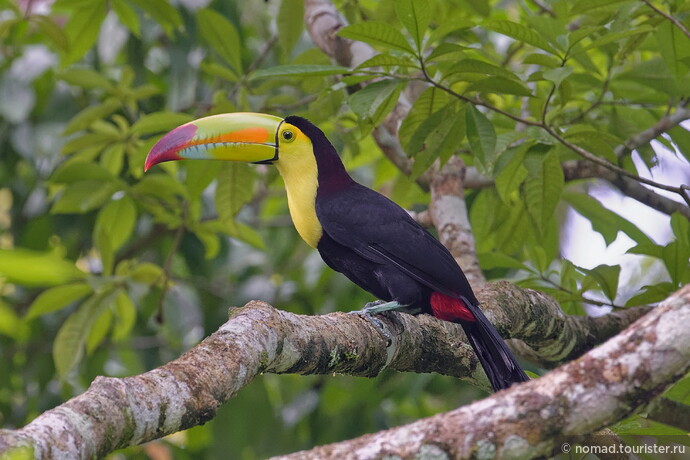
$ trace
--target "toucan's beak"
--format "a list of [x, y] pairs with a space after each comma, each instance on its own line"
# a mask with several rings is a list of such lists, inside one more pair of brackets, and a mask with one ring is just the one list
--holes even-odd
[[278, 159], [277, 133], [283, 119], [271, 115], [256, 113], [230, 113], [206, 117], [187, 123], [169, 132], [154, 145], [146, 158], [144, 168], [145, 172], [153, 165], [167, 161], [185, 159], [213, 159], [259, 163], [271, 163]]

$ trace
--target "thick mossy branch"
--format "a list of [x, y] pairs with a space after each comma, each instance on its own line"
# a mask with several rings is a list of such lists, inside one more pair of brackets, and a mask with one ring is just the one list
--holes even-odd
[[530, 349], [517, 345], [514, 350], [521, 356], [543, 367], [550, 368], [573, 359], [617, 333], [649, 311], [651, 307], [636, 307], [617, 311], [599, 317], [571, 316], [564, 314], [556, 300], [546, 294], [529, 289], [523, 289], [504, 281], [493, 283], [479, 289], [477, 295], [488, 316], [503, 336], [519, 339], [526, 344]]
[[[386, 368], [404, 372], [435, 372], [461, 378], [484, 388], [488, 388], [486, 377], [459, 326], [438, 320], [428, 315], [413, 316], [395, 313], [379, 316], [392, 338], [390, 347], [370, 322], [356, 315], [337, 313], [320, 316], [304, 316], [278, 310], [265, 303], [254, 301], [239, 309], [231, 309], [231, 319], [216, 332], [178, 359], [150, 372], [127, 378], [97, 378], [85, 393], [41, 415], [23, 429], [0, 431], [0, 452], [24, 446], [34, 450], [37, 458], [83, 458], [100, 457], [116, 449], [149, 441], [205, 422], [214, 417], [218, 407], [232, 397], [262, 372], [308, 374], [325, 374], [340, 373], [358, 376], [375, 376]], [[490, 309], [488, 313], [506, 336], [520, 337], [537, 350], [556, 347], [557, 340], [583, 338], [588, 345], [578, 344], [569, 347], [569, 355], [594, 344], [594, 337], [604, 341], [600, 328], [588, 329], [593, 323], [588, 320], [564, 316], [550, 297], [504, 283], [487, 284], [478, 294], [479, 300]], [[634, 320], [633, 314], [615, 323], [618, 327], [603, 329], [614, 334]], [[540, 331], [551, 334], [553, 342], [538, 337]], [[558, 316], [554, 321], [547, 320], [550, 314]]]
[[690, 284], [675, 294], [623, 332], [590, 352], [536, 380], [517, 385], [469, 405], [406, 425], [354, 439], [280, 457], [284, 460], [334, 459], [419, 458], [432, 447], [436, 449], [434, 458], [542, 458], [560, 452], [561, 442], [579, 439], [601, 428], [616, 422], [645, 407], [668, 387], [690, 371], [690, 336], [687, 332], [687, 325], [690, 320]]

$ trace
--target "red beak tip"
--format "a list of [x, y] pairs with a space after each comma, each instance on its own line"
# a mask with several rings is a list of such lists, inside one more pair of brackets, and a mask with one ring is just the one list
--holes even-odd
[[188, 142], [192, 140], [197, 131], [197, 127], [192, 124], [187, 124], [174, 129], [162, 137], [153, 147], [146, 158], [144, 166], [144, 172], [148, 171], [153, 165], [163, 162], [183, 159], [177, 152], [186, 147]]

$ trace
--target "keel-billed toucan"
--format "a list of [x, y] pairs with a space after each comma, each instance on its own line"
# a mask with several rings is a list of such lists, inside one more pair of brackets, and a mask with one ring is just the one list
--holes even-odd
[[410, 217], [406, 211], [384, 196], [355, 182], [346, 171], [337, 153], [322, 131], [304, 118], [291, 116], [284, 119], [271, 115], [252, 113], [231, 113], [206, 117], [183, 125], [166, 134], [152, 149], [145, 161], [145, 169], [164, 161], [184, 159], [212, 159], [240, 161], [275, 165], [283, 178], [287, 192], [289, 210], [296, 229], [307, 244], [317, 249], [327, 265], [380, 299], [395, 302], [410, 309], [428, 313], [440, 319], [457, 323], [462, 326], [494, 389], [498, 390], [528, 379], [507, 346], [479, 308], [477, 300], [464, 274], [448, 250]]

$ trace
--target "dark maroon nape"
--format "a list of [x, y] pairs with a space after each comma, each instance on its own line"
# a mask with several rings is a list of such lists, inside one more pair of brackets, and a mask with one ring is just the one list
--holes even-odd
[[322, 131], [309, 121], [304, 118], [297, 116], [290, 116], [285, 119], [285, 122], [293, 125], [298, 128], [311, 140], [317, 164], [319, 186], [318, 191], [319, 194], [328, 194], [342, 190], [354, 184], [354, 180], [348, 174], [336, 150]]

